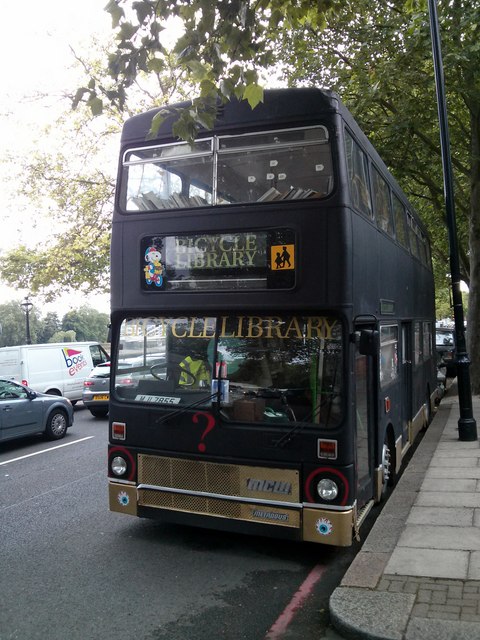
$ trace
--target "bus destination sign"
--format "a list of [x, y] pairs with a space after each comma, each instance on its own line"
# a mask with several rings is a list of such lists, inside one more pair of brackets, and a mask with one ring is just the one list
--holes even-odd
[[142, 239], [141, 248], [141, 288], [147, 291], [224, 290], [253, 289], [289, 289], [294, 286], [296, 267], [295, 235], [293, 230], [283, 228], [265, 231], [207, 234], [195, 234], [168, 236], [147, 236]]

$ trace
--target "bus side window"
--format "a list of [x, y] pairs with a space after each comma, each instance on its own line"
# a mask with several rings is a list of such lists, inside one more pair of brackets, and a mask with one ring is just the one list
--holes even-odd
[[352, 204], [368, 218], [372, 218], [372, 207], [369, 188], [367, 160], [365, 155], [349, 133], [345, 130], [345, 139], [347, 167]]
[[392, 213], [389, 188], [384, 179], [374, 167], [372, 170], [372, 187], [375, 213], [377, 224], [384, 232], [393, 237], [393, 226]]
[[406, 216], [404, 206], [395, 194], [393, 194], [393, 208], [395, 220], [395, 224], [396, 236], [397, 240], [402, 246], [408, 250], [409, 246], [409, 243], [407, 235], [406, 222]]

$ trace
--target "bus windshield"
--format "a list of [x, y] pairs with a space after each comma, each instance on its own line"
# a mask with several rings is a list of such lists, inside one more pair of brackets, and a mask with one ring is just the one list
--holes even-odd
[[180, 409], [217, 406], [225, 420], [260, 423], [280, 423], [303, 422], [331, 427], [338, 425], [342, 417], [343, 373], [343, 351], [341, 323], [332, 316], [248, 316], [232, 315], [213, 317], [158, 317], [125, 319], [121, 325], [119, 351], [115, 372], [114, 393], [118, 400], [146, 404], [153, 404]]
[[327, 128], [323, 126], [209, 138], [191, 143], [177, 143], [131, 149], [124, 154], [122, 176], [121, 209], [128, 212], [157, 211], [163, 209], [185, 208], [251, 202], [265, 202], [283, 200], [321, 198], [330, 194], [333, 188], [333, 176], [331, 150]]

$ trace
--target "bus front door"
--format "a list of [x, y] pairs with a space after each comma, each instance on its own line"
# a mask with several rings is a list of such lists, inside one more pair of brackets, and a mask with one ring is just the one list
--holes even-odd
[[411, 323], [402, 323], [401, 331], [402, 339], [401, 347], [402, 349], [401, 357], [402, 395], [401, 409], [402, 431], [402, 445], [405, 446], [409, 438], [409, 425], [412, 415], [412, 327]]
[[355, 387], [356, 423], [356, 447], [358, 503], [360, 507], [368, 502], [374, 494], [374, 407], [373, 356], [360, 353], [357, 345], [355, 356], [355, 377], [356, 383]]

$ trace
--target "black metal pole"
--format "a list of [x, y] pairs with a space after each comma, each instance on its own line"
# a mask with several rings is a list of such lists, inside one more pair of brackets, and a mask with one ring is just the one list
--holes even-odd
[[461, 283], [456, 225], [452, 171], [444, 79], [436, 0], [428, 0], [433, 58], [434, 65], [442, 158], [446, 214], [449, 242], [451, 279], [456, 341], [457, 376], [460, 416], [458, 423], [459, 440], [466, 441], [472, 441], [477, 439], [477, 428], [472, 409], [472, 400], [469, 369], [470, 362], [466, 348], [463, 305], [460, 285]]
[[29, 300], [28, 296], [26, 296], [25, 300], [21, 305], [25, 312], [26, 316], [26, 344], [30, 345], [31, 343], [30, 325], [29, 316], [30, 310], [32, 309], [33, 305]]

